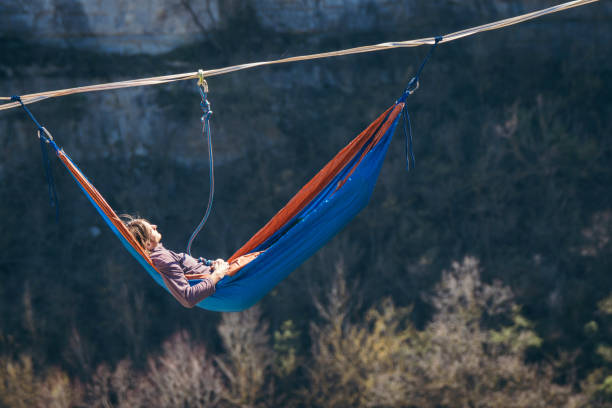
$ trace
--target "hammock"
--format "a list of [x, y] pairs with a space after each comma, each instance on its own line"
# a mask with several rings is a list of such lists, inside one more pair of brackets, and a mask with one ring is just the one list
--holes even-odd
[[[359, 212], [368, 203], [386, 152], [404, 104], [402, 99], [388, 109], [345, 147], [321, 170], [262, 228], [228, 260], [233, 268], [234, 276], [227, 276], [217, 283], [215, 293], [201, 302], [196, 306], [213, 311], [240, 311], [253, 305], [329, 240]], [[125, 247], [159, 285], [167, 289], [161, 274], [157, 271], [147, 253], [132, 236], [116, 213], [66, 153], [60, 149], [46, 130], [39, 125], [39, 135], [51, 145], [59, 158], [94, 207]], [[196, 284], [200, 281], [197, 276], [187, 276], [191, 285]]]

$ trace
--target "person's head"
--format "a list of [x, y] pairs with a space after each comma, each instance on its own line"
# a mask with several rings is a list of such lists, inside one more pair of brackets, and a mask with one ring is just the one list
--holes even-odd
[[123, 215], [122, 218], [124, 223], [131, 234], [140, 245], [148, 251], [150, 251], [156, 247], [160, 243], [162, 235], [157, 230], [157, 226], [142, 218], [139, 218], [127, 215]]

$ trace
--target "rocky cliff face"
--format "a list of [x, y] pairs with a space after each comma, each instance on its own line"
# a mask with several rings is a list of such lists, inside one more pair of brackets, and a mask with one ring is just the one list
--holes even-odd
[[[201, 67], [217, 67], [239, 62], [272, 59], [286, 53], [299, 54], [303, 43], [308, 51], [336, 49], [358, 45], [351, 37], [364, 32], [374, 33], [361, 42], [370, 43], [389, 40], [391, 35], [405, 39], [408, 24], [427, 25], [426, 34], [451, 31], [472, 24], [515, 15], [533, 8], [532, 2], [518, 0], [486, 2], [476, 1], [461, 3], [449, 0], [427, 2], [378, 0], [314, 0], [290, 1], [152, 0], [33, 0], [29, 2], [0, 2], [0, 37], [19, 37], [31, 43], [53, 44], [55, 48], [35, 62], [11, 61], [13, 51], [2, 52], [7, 57], [0, 60], [0, 96], [150, 76], [162, 69], [164, 73], [189, 72]], [[199, 99], [193, 83], [179, 83], [165, 88], [151, 87], [81, 95], [35, 105], [35, 110], [56, 123], [50, 123], [48, 128], [84, 142], [70, 146], [76, 158], [145, 155], [170, 137], [182, 142], [170, 145], [181, 150], [174, 155], [189, 165], [203, 161], [204, 145], [198, 137], [182, 141], [181, 134], [199, 134], [198, 109]], [[356, 57], [346, 60], [328, 60], [320, 64], [285, 65], [281, 70], [256, 70], [211, 80], [215, 135], [223, 140], [216, 147], [220, 161], [239, 153], [230, 148], [239, 142], [245, 126], [260, 137], [283, 132], [277, 113], [280, 108], [300, 110], [301, 101], [292, 97], [297, 89], [317, 93], [328, 87], [344, 92], [358, 92], [365, 78], [372, 78], [368, 88], [402, 83], [418, 59], [418, 52], [403, 53], [402, 59], [393, 63], [389, 52], [384, 55], [387, 63], [379, 64], [370, 56], [368, 66], [337, 68], [351, 61], [363, 61]], [[494, 35], [480, 36], [457, 45], [469, 45], [469, 55], [489, 55], [492, 50], [507, 47], [516, 55], [521, 43], [531, 45], [535, 38], [547, 44], [539, 48], [542, 52], [563, 54], [568, 36], [558, 36], [557, 31], [568, 27], [576, 33], [593, 30], [592, 19], [612, 16], [611, 5], [597, 4], [557, 15], [549, 27], [544, 19], [537, 26], [527, 24], [509, 33]], [[0, 128], [15, 136], [21, 150], [31, 145], [31, 126], [24, 117], [4, 114], [0, 116]], [[208, 34], [220, 32], [222, 37], [214, 52], [203, 51], [196, 45], [183, 54], [158, 55], [194, 41], [206, 42]], [[240, 98], [246, 85], [251, 95], [258, 86], [260, 95], [269, 95], [273, 102], [254, 117], [249, 102]], [[238, 122], [223, 116], [234, 108], [247, 117]], [[143, 63], [133, 61], [126, 54], [154, 54]], [[291, 35], [293, 39], [275, 45], [277, 31]], [[252, 24], [256, 31], [240, 30], [244, 24]], [[65, 65], [82, 67], [75, 75]], [[22, 60], [39, 51], [27, 49]], [[553, 44], [564, 49], [554, 51]], [[478, 17], [467, 18], [472, 13]]]
[[[474, 14], [488, 18], [503, 18], [552, 5], [553, 1], [535, 3], [527, 0], [458, 2], [451, 0], [438, 0], [427, 2], [407, 0], [302, 0], [298, 1], [274, 0], [40, 0], [25, 2], [9, 1], [0, 3], [0, 34], [15, 36], [36, 42], [105, 52], [158, 54], [205, 38], [211, 30], [227, 27], [239, 13], [249, 10], [255, 24], [273, 31], [283, 33], [310, 33], [333, 32], [337, 33], [373, 30], [394, 31], [405, 26], [418, 25], [424, 18], [442, 21], [448, 18], [453, 21]], [[610, 15], [611, 4], [600, 4], [579, 12], [592, 16], [603, 11]]]
[[174, 1], [156, 0], [152, 1], [108, 0], [34, 0], [26, 2], [9, 1], [0, 3], [0, 23], [4, 32], [33, 41], [61, 46], [83, 48], [104, 52], [135, 53], [162, 53], [201, 37], [205, 31], [217, 28], [222, 24], [224, 19], [219, 0], [183, 1]]

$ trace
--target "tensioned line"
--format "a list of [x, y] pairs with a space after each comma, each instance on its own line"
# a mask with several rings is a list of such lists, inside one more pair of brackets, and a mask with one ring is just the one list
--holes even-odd
[[[419, 39], [396, 42], [389, 42], [335, 51], [285, 58], [277, 60], [265, 61], [242, 64], [221, 68], [203, 71], [204, 78], [262, 66], [317, 59], [392, 49], [406, 47], [415, 47], [435, 43], [436, 36]], [[22, 95], [20, 100], [25, 104], [30, 104], [50, 98], [80, 93], [161, 84], [198, 78], [198, 71], [189, 73], [177, 74], [86, 86]], [[439, 43], [445, 43], [486, 31], [494, 30], [513, 25], [561, 11], [595, 2], [600, 0], [575, 0], [537, 11], [467, 29], [444, 35]], [[20, 106], [20, 102], [11, 102], [0, 105], [0, 111]], [[0, 97], [0, 100], [11, 100], [11, 97]]]

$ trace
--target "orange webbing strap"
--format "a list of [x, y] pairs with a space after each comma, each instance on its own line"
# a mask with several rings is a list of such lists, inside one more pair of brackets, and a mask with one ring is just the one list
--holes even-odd
[[57, 151], [57, 155], [69, 171], [92, 199], [97, 204], [104, 214], [112, 223], [119, 232], [138, 253], [141, 256], [156, 270], [150, 258], [143, 247], [137, 242], [121, 220], [99, 192], [87, 179], [65, 154], [61, 149]]
[[[253, 251], [259, 245], [264, 242], [296, 215], [322, 191], [333, 179], [355, 156], [371, 139], [373, 135], [383, 127], [388, 127], [401, 111], [401, 105], [394, 105], [388, 109], [347, 145], [321, 170], [263, 227], [227, 261], [231, 262], [241, 256]], [[380, 140], [382, 136], [379, 132], [374, 139]]]

